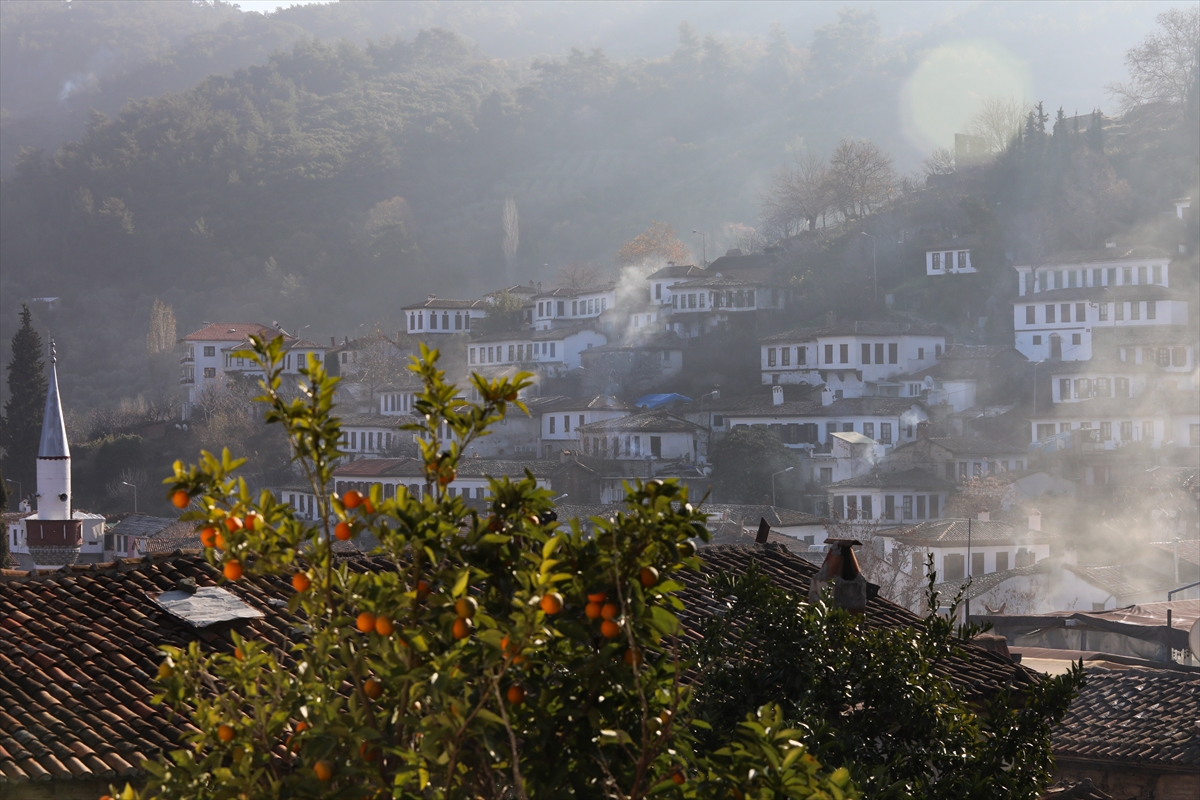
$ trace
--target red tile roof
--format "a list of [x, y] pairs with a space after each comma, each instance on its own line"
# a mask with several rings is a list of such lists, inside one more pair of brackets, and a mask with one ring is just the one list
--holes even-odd
[[241, 341], [252, 335], [274, 334], [273, 329], [257, 323], [238, 323], [211, 323], [200, 329], [183, 337], [181, 341]]

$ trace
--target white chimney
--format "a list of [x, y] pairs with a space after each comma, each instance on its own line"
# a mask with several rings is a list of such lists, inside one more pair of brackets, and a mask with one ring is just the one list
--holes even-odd
[[783, 404], [784, 400], [784, 396], [783, 387], [779, 385], [774, 385], [772, 388], [772, 395], [773, 405], [778, 406]]
[[990, 521], [990, 509], [984, 508], [979, 511], [978, 516], [978, 520], [983, 522]]
[[822, 406], [830, 406], [834, 402], [835, 396], [834, 391], [828, 388], [822, 390], [821, 396]]
[[1105, 244], [1106, 249], [1115, 249], [1116, 245], [1115, 241], [1111, 239], [1108, 239]]
[[1031, 511], [1028, 517], [1028, 529], [1031, 531], [1042, 531], [1042, 513], [1036, 509]]

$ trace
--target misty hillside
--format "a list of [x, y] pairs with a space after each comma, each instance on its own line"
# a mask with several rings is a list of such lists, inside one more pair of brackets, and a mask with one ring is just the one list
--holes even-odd
[[[563, 264], [586, 261], [608, 271], [618, 246], [656, 220], [672, 223], [698, 260], [703, 252], [700, 228], [710, 260], [760, 220], [760, 197], [774, 171], [795, 152], [827, 153], [841, 137], [869, 137], [902, 165], [915, 157], [895, 100], [918, 61], [920, 40], [885, 38], [876, 14], [848, 8], [800, 47], [777, 25], [768, 38], [719, 40], [681, 24], [673, 51], [653, 60], [609, 58], [602, 50], [573, 50], [563, 58], [499, 61], [457, 34], [431, 28], [406, 39], [386, 38], [389, 26], [412, 26], [413, 17], [385, 17], [379, 4], [308, 7], [265, 17], [202, 4], [132, 16], [121, 4], [87, 4], [69, 9], [93, 14], [86, 24], [60, 25], [63, 8], [5, 4], [4, 29], [6, 59], [23, 58], [24, 78], [5, 83], [6, 127], [32, 119], [63, 91], [63, 66], [31, 68], [103, 43], [123, 67], [79, 91], [98, 108], [118, 108], [117, 96], [150, 96], [112, 112], [87, 111], [84, 135], [58, 150], [26, 151], [2, 181], [0, 334], [7, 340], [22, 299], [62, 295], [60, 311], [37, 322], [62, 343], [68, 402], [106, 405], [147, 390], [144, 336], [155, 297], [174, 305], [183, 333], [210, 319], [278, 321], [313, 338], [354, 333], [366, 325], [399, 328], [398, 307], [427, 293], [470, 297], [515, 281], [551, 281]], [[1125, 179], [1140, 201], [1113, 205], [1111, 225], [1126, 226], [1194, 181], [1186, 138], [1170, 137], [1172, 124], [1136, 127], [1108, 161], [1088, 162], [1101, 188]], [[829, 268], [867, 258], [862, 240], [807, 250], [791, 271], [807, 286], [804, 314], [852, 303], [857, 272], [830, 279]], [[1037, 210], [1049, 188], [1031, 188], [1029, 168], [1004, 173], [988, 189], [992, 202], [1007, 203], [1001, 226]], [[510, 196], [520, 215], [520, 245], [511, 271], [502, 257], [501, 209]], [[883, 238], [880, 247], [883, 279], [901, 285], [908, 252]], [[72, 62], [68, 68], [87, 77], [87, 62]], [[305, 38], [316, 30], [331, 41]]]

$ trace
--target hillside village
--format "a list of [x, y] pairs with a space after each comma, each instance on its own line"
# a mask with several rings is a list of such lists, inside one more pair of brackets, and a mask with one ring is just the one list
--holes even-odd
[[[708, 341], [730, 331], [769, 331], [787, 320], [793, 291], [776, 267], [786, 243], [752, 255], [733, 250], [709, 263], [625, 268], [616, 282], [566, 287], [508, 285], [480, 298], [430, 296], [402, 307], [407, 329], [320, 344], [276, 327], [238, 321], [208, 323], [178, 340], [183, 427], [230, 384], [252, 385], [262, 374], [242, 352], [250, 336], [283, 337], [285, 376], [298, 381], [300, 367], [315, 358], [340, 378], [344, 460], [335, 474], [336, 492], [380, 486], [386, 499], [402, 486], [417, 494], [427, 490], [412, 433], [407, 431], [422, 386], [406, 366], [422, 344], [435, 348], [465, 400], [478, 400], [468, 376], [534, 376], [522, 397], [529, 414], [514, 409], [491, 436], [472, 442], [451, 492], [483, 505], [491, 477], [532, 475], [559, 495], [565, 513], [583, 518], [611, 513], [629, 479], [675, 478], [750, 535], [764, 517], [792, 550], [819, 562], [827, 537], [849, 535], [864, 542], [868, 573], [916, 610], [929, 556], [946, 587], [964, 585], [981, 612], [1032, 614], [1054, 611], [1096, 611], [1168, 599], [1165, 593], [1195, 581], [1198, 530], [1196, 454], [1200, 446], [1200, 406], [1194, 266], [1185, 237], [1193, 212], [1186, 198], [1174, 208], [1180, 239], [1175, 254], [1157, 246], [1110, 242], [1102, 251], [1057, 253], [1039, 264], [1011, 263], [1012, 343], [987, 345], [914, 313], [890, 309], [858, 319], [825, 318], [758, 338], [758, 386], [727, 388], [703, 384]], [[732, 490], [720, 480], [720, 447], [755, 431], [769, 436], [784, 456], [749, 495]], [[973, 237], [966, 233], [926, 251], [924, 281], [971, 281]], [[96, 534], [83, 560], [161, 549], [144, 529], [139, 535]], [[279, 498], [310, 518], [315, 514], [312, 490], [298, 485], [274, 485]], [[22, 563], [37, 561], [17, 518], [10, 521], [10, 549]]]

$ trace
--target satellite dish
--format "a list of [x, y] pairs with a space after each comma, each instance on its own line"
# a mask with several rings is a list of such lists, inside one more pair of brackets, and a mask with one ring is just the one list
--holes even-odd
[[1200, 659], [1200, 619], [1197, 619], [1193, 624], [1190, 630], [1188, 638], [1189, 646], [1194, 659]]
[[926, 389], [931, 391], [935, 388], [935, 384], [933, 379], [930, 375], [926, 375], [923, 382]]

